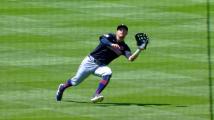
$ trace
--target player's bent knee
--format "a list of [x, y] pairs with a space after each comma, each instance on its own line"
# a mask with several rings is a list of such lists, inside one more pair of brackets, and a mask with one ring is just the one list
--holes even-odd
[[106, 67], [105, 70], [104, 74], [101, 76], [108, 76], [106, 75], [111, 76], [112, 74], [112, 72], [110, 68]]
[[104, 74], [102, 76], [103, 80], [108, 80], [109, 81], [112, 75], [112, 72], [110, 68], [106, 67], [105, 70]]

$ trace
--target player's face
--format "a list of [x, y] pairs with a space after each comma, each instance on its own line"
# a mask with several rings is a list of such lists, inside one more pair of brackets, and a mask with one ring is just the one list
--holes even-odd
[[116, 33], [117, 41], [119, 42], [123, 41], [128, 33], [128, 31], [126, 29], [122, 28], [121, 28], [117, 30]]

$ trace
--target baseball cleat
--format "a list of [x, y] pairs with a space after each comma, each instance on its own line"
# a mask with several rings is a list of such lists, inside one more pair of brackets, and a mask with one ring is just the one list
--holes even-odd
[[63, 95], [64, 89], [64, 84], [60, 84], [56, 93], [56, 99], [57, 101], [61, 101]]
[[104, 98], [104, 96], [100, 95], [95, 95], [91, 100], [91, 102], [95, 103], [100, 102], [102, 102]]

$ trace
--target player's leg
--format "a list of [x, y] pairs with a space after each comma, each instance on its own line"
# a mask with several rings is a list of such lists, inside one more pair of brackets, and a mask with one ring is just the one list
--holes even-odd
[[97, 102], [101, 102], [104, 98], [101, 94], [100, 96], [101, 93], [105, 88], [108, 84], [110, 80], [112, 73], [111, 69], [110, 68], [106, 66], [101, 66], [103, 67], [99, 67], [96, 69], [94, 74], [98, 76], [102, 77], [102, 78], [99, 83], [98, 88], [97, 87], [94, 97], [90, 100], [95, 103]]
[[85, 69], [79, 68], [78, 71], [74, 77], [68, 80], [63, 84], [60, 84], [57, 91], [56, 97], [57, 101], [61, 101], [63, 94], [63, 93], [67, 88], [72, 86], [76, 86], [82, 82], [85, 78], [89, 76], [90, 72], [83, 70]]
[[91, 62], [90, 59], [89, 60], [87, 56], [82, 62], [78, 69], [78, 70], [75, 76], [72, 78], [68, 80], [63, 84], [60, 84], [57, 91], [56, 96], [57, 101], [61, 101], [63, 93], [64, 92], [66, 88], [73, 86], [77, 86], [79, 84], [92, 73], [93, 70], [97, 68], [97, 65]]

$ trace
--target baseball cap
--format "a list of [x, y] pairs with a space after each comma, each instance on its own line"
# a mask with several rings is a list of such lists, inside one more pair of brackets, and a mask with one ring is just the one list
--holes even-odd
[[121, 28], [123, 28], [128, 31], [128, 27], [124, 24], [121, 24], [117, 26], [117, 30]]

